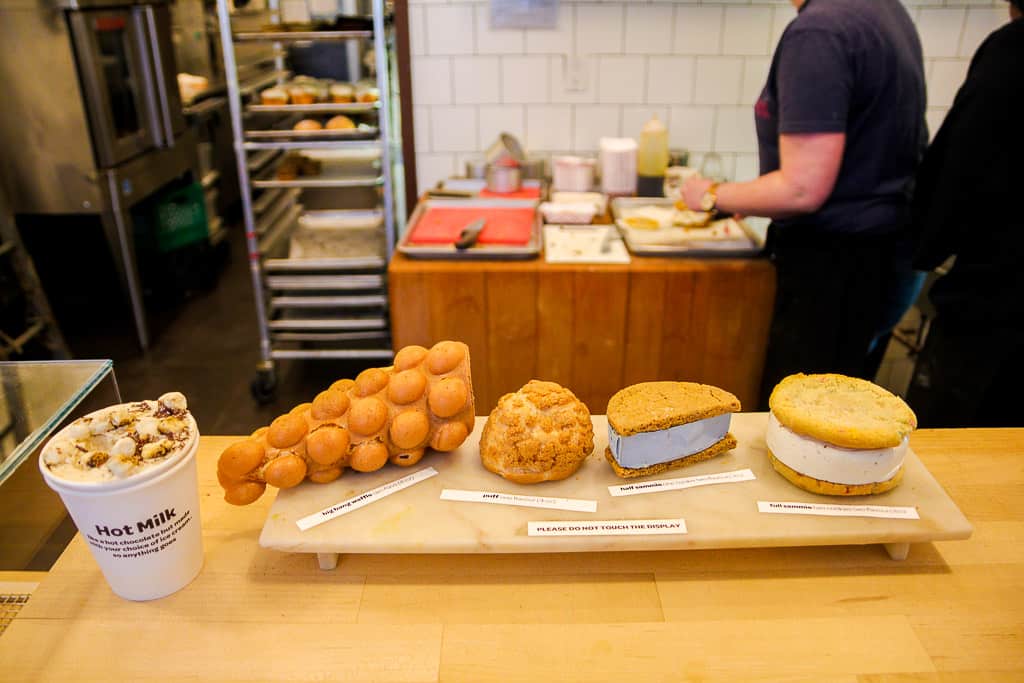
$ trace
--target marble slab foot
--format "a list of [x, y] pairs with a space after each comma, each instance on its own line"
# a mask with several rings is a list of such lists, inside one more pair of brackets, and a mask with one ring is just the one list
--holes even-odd
[[909, 543], [888, 543], [883, 544], [886, 551], [892, 560], [897, 561], [903, 561], [908, 557], [910, 545]]
[[327, 571], [336, 569], [339, 559], [340, 553], [317, 553], [317, 560], [320, 569]]

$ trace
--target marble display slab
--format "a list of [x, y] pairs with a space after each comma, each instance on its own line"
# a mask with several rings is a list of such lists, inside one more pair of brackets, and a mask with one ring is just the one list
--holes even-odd
[[[322, 568], [333, 568], [339, 553], [514, 553], [883, 544], [894, 559], [904, 559], [911, 543], [969, 538], [974, 528], [913, 452], [906, 454], [904, 483], [892, 491], [874, 496], [844, 498], [814, 495], [796, 488], [774, 471], [768, 461], [764, 437], [768, 413], [741, 413], [733, 416], [731, 431], [740, 443], [736, 449], [710, 461], [648, 477], [628, 480], [617, 478], [604, 458], [608, 424], [605, 416], [594, 416], [595, 450], [571, 479], [528, 486], [511, 483], [483, 468], [477, 444], [486, 418], [478, 417], [474, 431], [460, 448], [448, 454], [430, 453], [412, 469], [387, 466], [369, 475], [348, 470], [336, 481], [322, 486], [307, 482], [295, 488], [278, 492], [259, 539], [263, 547], [289, 552], [318, 554]], [[681, 535], [584, 536], [528, 537], [529, 521], [684, 519], [688, 533]], [[775, 501], [917, 507], [919, 520], [760, 514], [758, 501]], [[527, 495], [597, 500], [597, 512], [589, 513], [440, 500], [444, 488]], [[300, 531], [295, 521], [425, 467], [434, 467], [439, 474], [390, 496], [308, 530]], [[747, 468], [753, 470], [756, 480], [613, 498], [607, 486], [727, 472]]]

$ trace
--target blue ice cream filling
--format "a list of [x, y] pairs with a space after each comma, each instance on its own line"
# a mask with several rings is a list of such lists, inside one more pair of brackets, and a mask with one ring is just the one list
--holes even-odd
[[632, 469], [645, 467], [674, 460], [703, 451], [721, 440], [728, 432], [731, 420], [731, 412], [725, 414], [657, 431], [643, 432], [628, 436], [620, 436], [609, 423], [608, 428], [609, 448], [617, 463], [623, 467]]

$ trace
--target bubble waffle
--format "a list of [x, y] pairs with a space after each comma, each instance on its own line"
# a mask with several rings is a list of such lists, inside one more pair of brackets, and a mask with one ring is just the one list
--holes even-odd
[[428, 350], [420, 346], [408, 346], [396, 353], [392, 367], [367, 369], [354, 380], [340, 379], [309, 403], [302, 403], [245, 439], [229, 446], [218, 459], [218, 479], [230, 504], [247, 505], [260, 497], [268, 484], [281, 488], [292, 488], [306, 479], [323, 484], [338, 478], [347, 467], [363, 473], [378, 470], [388, 462], [406, 467], [418, 463], [428, 447], [441, 452], [456, 449], [474, 428], [474, 406], [468, 346], [460, 342], [441, 341]]

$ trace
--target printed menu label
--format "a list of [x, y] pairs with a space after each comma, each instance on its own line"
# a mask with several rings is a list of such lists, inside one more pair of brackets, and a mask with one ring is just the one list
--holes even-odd
[[597, 502], [592, 500], [520, 495], [491, 492], [450, 489], [443, 489], [440, 496], [442, 500], [485, 503], [536, 508], [558, 509], [585, 512], [596, 512]]
[[744, 469], [728, 472], [680, 478], [675, 478], [631, 484], [609, 486], [608, 490], [613, 497], [634, 495], [689, 488], [708, 485], [756, 480], [755, 476], [751, 469]]
[[762, 513], [833, 516], [865, 517], [903, 519], [920, 519], [916, 507], [908, 507], [864, 505], [818, 504], [796, 502], [776, 502], [758, 501], [758, 510]]
[[686, 534], [687, 530], [684, 518], [674, 519], [625, 520], [580, 521], [548, 521], [528, 522], [528, 536], [605, 536]]
[[437, 475], [437, 471], [430, 466], [414, 473], [370, 490], [301, 519], [297, 520], [296, 525], [303, 531], [307, 530], [325, 522], [360, 508], [427, 479]]

